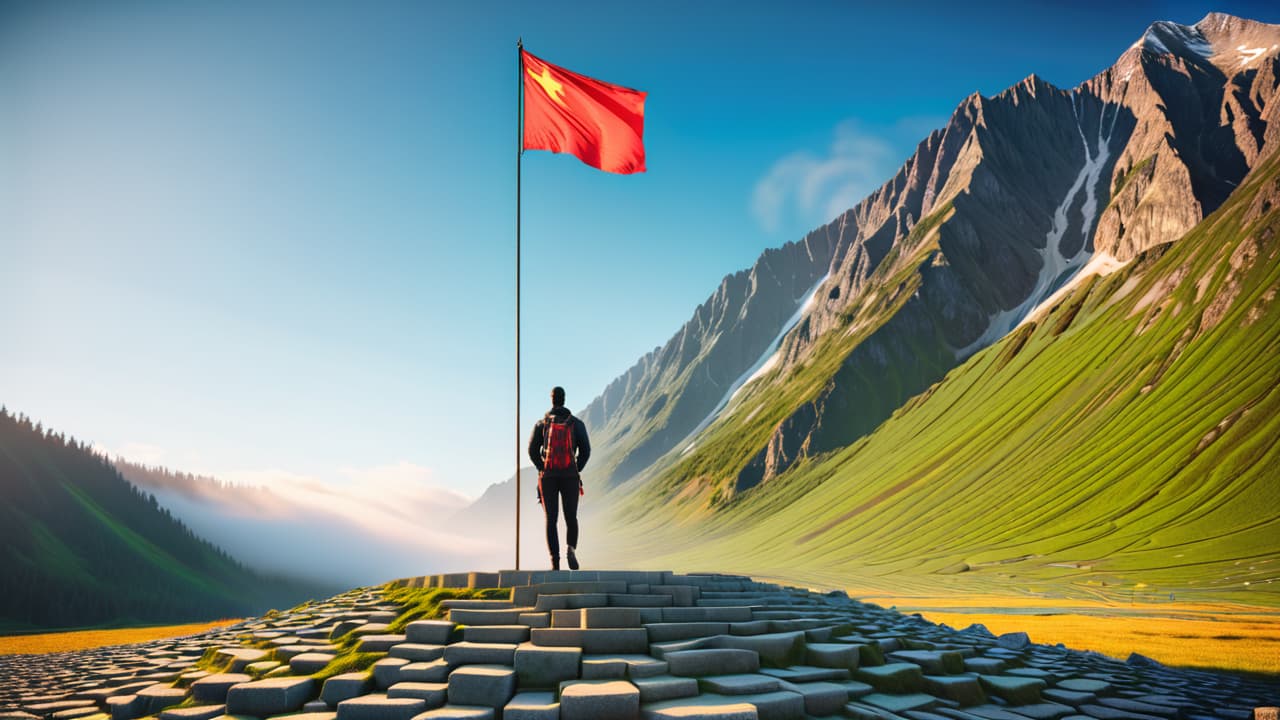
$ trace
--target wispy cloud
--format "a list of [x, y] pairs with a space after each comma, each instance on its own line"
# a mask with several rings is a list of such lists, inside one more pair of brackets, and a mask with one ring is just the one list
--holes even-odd
[[825, 153], [819, 154], [803, 149], [780, 157], [756, 184], [751, 198], [751, 210], [760, 227], [773, 234], [794, 221], [810, 226], [827, 222], [853, 206], [889, 179], [904, 158], [902, 147], [909, 147], [921, 139], [932, 128], [942, 124], [937, 118], [910, 117], [902, 119], [883, 132], [871, 132], [854, 119], [843, 122], [834, 129], [832, 140]]

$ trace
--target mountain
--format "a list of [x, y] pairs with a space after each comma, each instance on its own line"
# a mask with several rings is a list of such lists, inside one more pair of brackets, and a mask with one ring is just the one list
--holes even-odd
[[327, 594], [333, 587], [253, 573], [217, 547], [199, 538], [156, 502], [156, 498], [130, 485], [106, 459], [83, 444], [35, 424], [30, 419], [0, 410], [0, 533], [6, 592], [0, 594], [0, 630], [16, 630], [116, 624], [163, 623], [246, 616]]
[[1110, 67], [1073, 89], [1060, 89], [1033, 75], [998, 95], [968, 97], [883, 186], [842, 215], [798, 241], [764, 253], [752, 268], [729, 276], [667, 343], [646, 355], [579, 413], [594, 437], [591, 482], [609, 489], [594, 537], [609, 536], [611, 558], [677, 564], [713, 556], [743, 558], [738, 570], [878, 576], [871, 566], [930, 583], [1009, 583], [1015, 568], [1077, 590], [1091, 583], [1155, 582], [1232, 593], [1247, 587], [1223, 564], [1273, 561], [1260, 539], [1280, 512], [1264, 465], [1233, 453], [1275, 451], [1266, 413], [1255, 410], [1277, 368], [1267, 248], [1247, 249], [1271, 230], [1273, 191], [1266, 185], [1280, 141], [1280, 27], [1215, 13], [1192, 26], [1156, 22]]

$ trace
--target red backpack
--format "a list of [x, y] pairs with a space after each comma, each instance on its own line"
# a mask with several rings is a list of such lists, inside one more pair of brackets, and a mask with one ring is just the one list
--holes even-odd
[[561, 471], [576, 469], [576, 459], [574, 453], [573, 428], [574, 419], [570, 414], [561, 421], [557, 421], [554, 415], [548, 413], [544, 421], [544, 440], [542, 451], [545, 471]]

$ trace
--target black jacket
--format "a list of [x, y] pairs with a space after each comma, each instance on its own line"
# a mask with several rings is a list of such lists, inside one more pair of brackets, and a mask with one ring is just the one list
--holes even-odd
[[[573, 439], [576, 456], [576, 469], [560, 471], [554, 474], [560, 477], [578, 477], [578, 473], [585, 468], [590, 455], [590, 445], [585, 425], [578, 419], [572, 416], [569, 410], [562, 406], [558, 406], [551, 409], [548, 414], [554, 415], [558, 421], [568, 416], [573, 425]], [[542, 449], [544, 442], [544, 425], [546, 417], [535, 425], [528, 447], [528, 455], [535, 466], [541, 474], [544, 469], [542, 454]]]

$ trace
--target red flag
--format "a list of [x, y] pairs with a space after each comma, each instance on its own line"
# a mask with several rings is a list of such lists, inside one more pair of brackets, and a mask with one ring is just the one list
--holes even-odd
[[603, 82], [548, 63], [521, 49], [524, 98], [523, 148], [531, 150], [547, 150], [558, 153], [571, 153], [587, 164], [608, 172], [627, 174], [646, 171], [643, 142], [643, 115], [646, 93]]

